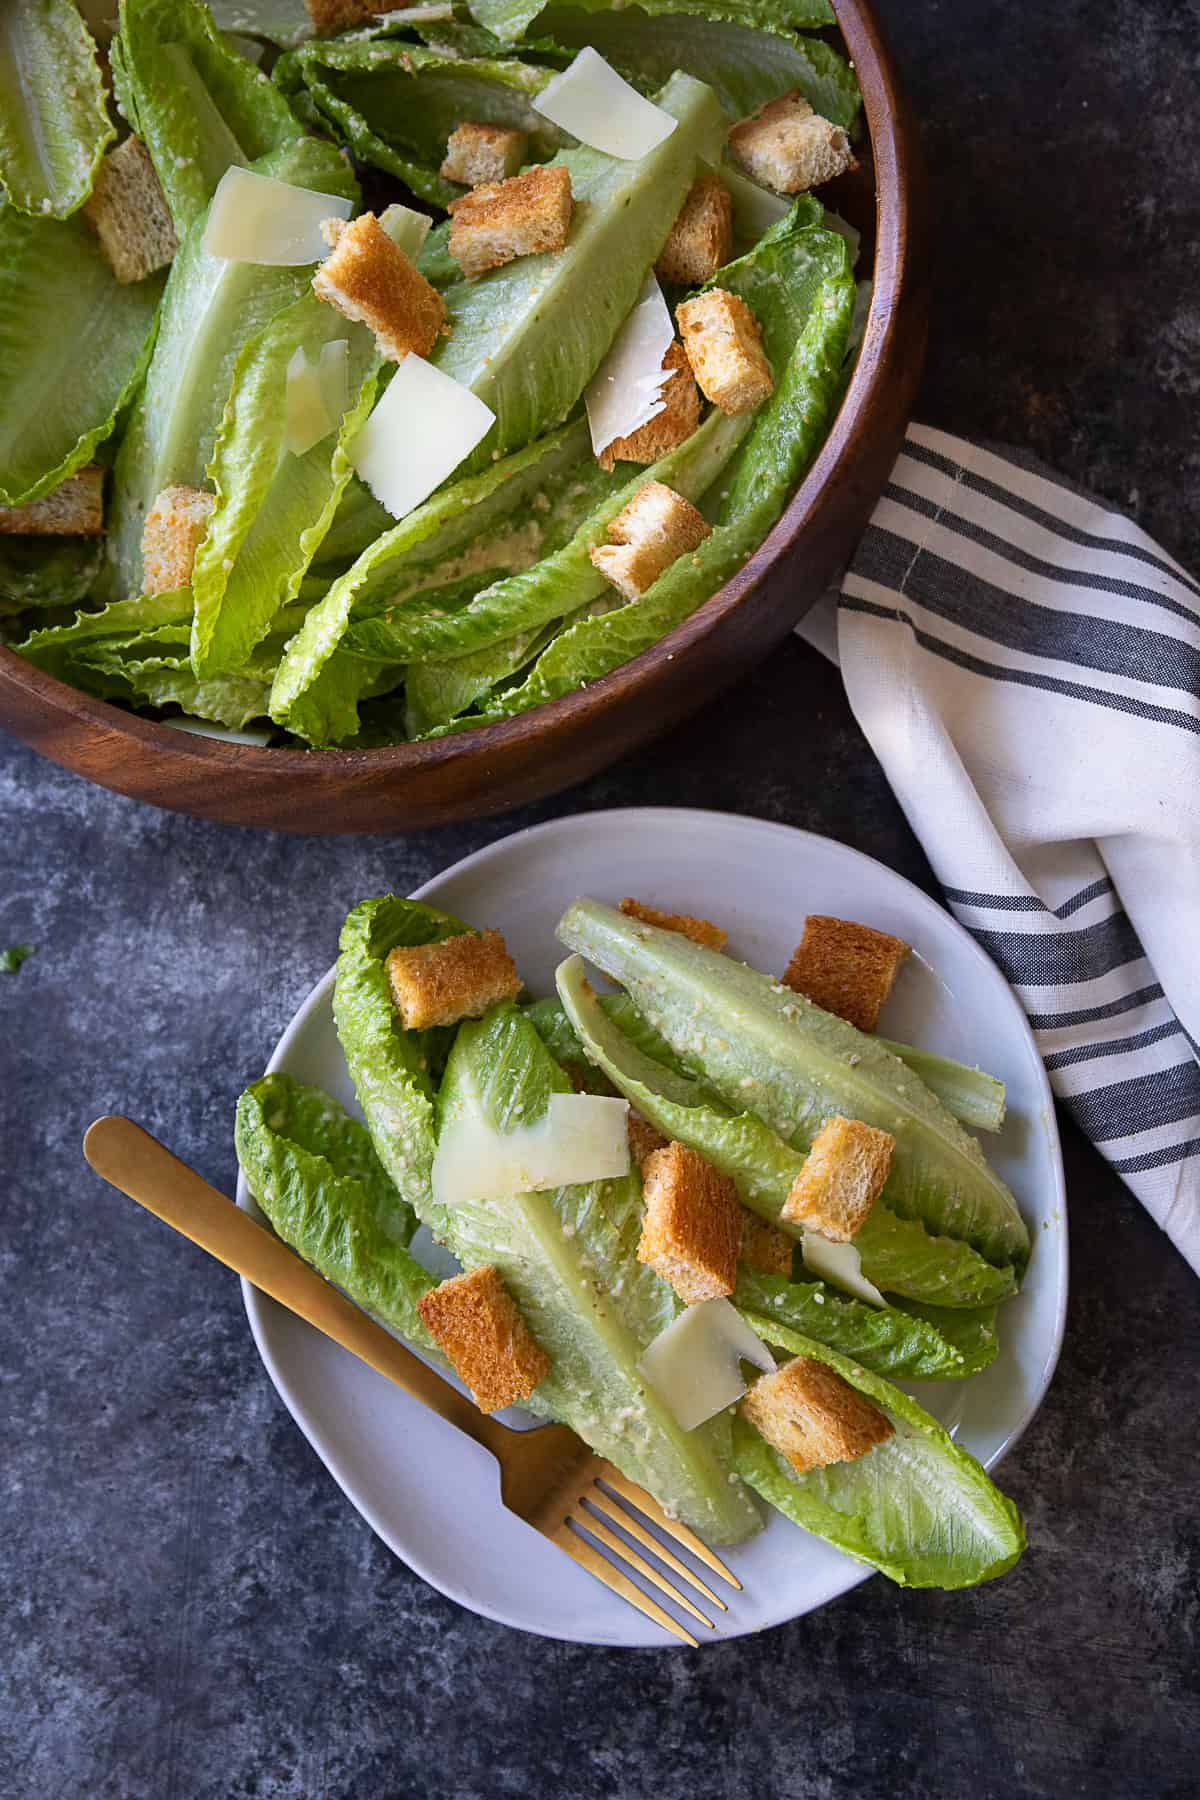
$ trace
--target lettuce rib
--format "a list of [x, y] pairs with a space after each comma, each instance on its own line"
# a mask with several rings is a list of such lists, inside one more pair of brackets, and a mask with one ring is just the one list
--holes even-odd
[[88, 199], [101, 157], [117, 134], [110, 118], [95, 43], [73, 0], [9, 0], [0, 7], [0, 182], [12, 206], [40, 218], [67, 218]]

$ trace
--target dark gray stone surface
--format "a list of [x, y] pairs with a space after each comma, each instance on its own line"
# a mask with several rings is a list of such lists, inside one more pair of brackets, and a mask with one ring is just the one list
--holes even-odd
[[[1006, 1580], [960, 1596], [903, 1593], [877, 1578], [807, 1621], [702, 1654], [600, 1652], [542, 1643], [462, 1613], [396, 1563], [351, 1510], [285, 1414], [254, 1353], [233, 1279], [89, 1175], [78, 1156], [83, 1125], [107, 1108], [132, 1112], [218, 1183], [233, 1183], [232, 1103], [333, 951], [341, 915], [363, 893], [412, 886], [463, 854], [536, 817], [638, 801], [739, 810], [829, 832], [931, 887], [929, 872], [825, 665], [794, 643], [740, 689], [654, 750], [535, 813], [442, 833], [349, 842], [262, 836], [159, 814], [90, 788], [7, 742], [0, 772], [0, 943], [33, 939], [40, 950], [17, 977], [0, 976], [5, 1231], [0, 1239], [0, 1618], [0, 1795], [158, 1800], [384, 1800], [408, 1795], [596, 1797], [1030, 1796], [1192, 1796], [1198, 1783], [1200, 1548], [1194, 1497], [1200, 1366], [1195, 1278], [1092, 1150], [1066, 1128], [1074, 1291], [1063, 1362], [1046, 1405], [1002, 1474], [1029, 1520], [1031, 1550]], [[1197, 560], [1200, 472], [1197, 444], [1197, 7], [1182, 0], [1070, 0], [1035, 10], [980, 0], [888, 0], [882, 7], [926, 120], [940, 201], [939, 300], [922, 416], [947, 427], [1019, 441], [1136, 512], [1173, 552]]]

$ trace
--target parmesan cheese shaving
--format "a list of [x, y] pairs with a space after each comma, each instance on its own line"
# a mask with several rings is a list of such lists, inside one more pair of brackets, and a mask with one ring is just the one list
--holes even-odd
[[454, 471], [490, 430], [496, 415], [468, 389], [412, 352], [403, 359], [384, 394], [348, 447], [349, 460], [374, 495], [397, 520], [404, 517], [425, 499]]
[[590, 46], [582, 48], [568, 68], [550, 80], [540, 94], [531, 98], [532, 107], [584, 144], [620, 160], [639, 160], [664, 141], [676, 129], [677, 119], [641, 95]]
[[392, 203], [379, 216], [379, 224], [397, 246], [415, 264], [433, 223], [428, 216], [398, 203]]
[[734, 233], [738, 242], [753, 243], [787, 215], [794, 201], [775, 194], [764, 188], [726, 162], [722, 162], [716, 172], [732, 197]]
[[320, 228], [322, 221], [334, 217], [348, 221], [352, 210], [351, 200], [295, 186], [235, 165], [225, 171], [213, 196], [202, 241], [204, 253], [227, 260], [271, 266], [299, 266], [321, 261], [329, 250]]
[[671, 1411], [682, 1430], [692, 1430], [739, 1400], [747, 1390], [740, 1363], [747, 1360], [766, 1373], [777, 1368], [772, 1354], [725, 1297], [691, 1305], [649, 1345], [638, 1367]]
[[880, 1308], [887, 1306], [884, 1296], [862, 1273], [860, 1253], [852, 1242], [836, 1243], [811, 1230], [805, 1230], [801, 1242], [803, 1261], [807, 1269], [854, 1297]]
[[627, 1136], [628, 1103], [623, 1100], [596, 1096], [553, 1094], [545, 1114], [535, 1123], [503, 1134], [478, 1113], [464, 1111], [447, 1119], [439, 1137], [432, 1170], [433, 1196], [438, 1205], [449, 1206], [619, 1177], [629, 1173], [630, 1159]]
[[311, 364], [302, 345], [296, 349], [288, 364], [286, 380], [284, 441], [290, 454], [301, 456], [331, 432], [334, 422], [327, 405], [318, 369]]
[[654, 274], [650, 273], [633, 307], [584, 393], [593, 450], [597, 455], [616, 439], [629, 436], [665, 409], [666, 401], [662, 391], [669, 374], [662, 367], [663, 359], [675, 338], [673, 322]]

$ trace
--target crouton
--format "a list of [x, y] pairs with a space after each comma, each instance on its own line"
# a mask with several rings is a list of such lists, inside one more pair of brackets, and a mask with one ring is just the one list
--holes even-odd
[[423, 1322], [483, 1412], [490, 1413], [529, 1398], [540, 1381], [550, 1372], [551, 1362], [542, 1348], [537, 1344], [494, 1267], [486, 1265], [445, 1281], [425, 1294], [416, 1302]]
[[0, 507], [0, 535], [63, 536], [103, 536], [103, 489], [104, 469], [98, 464], [88, 464], [78, 470], [40, 499], [17, 506]]
[[733, 1292], [741, 1234], [740, 1211], [734, 1185], [697, 1152], [675, 1141], [647, 1156], [642, 1168], [645, 1213], [637, 1258], [652, 1267], [688, 1305]]
[[712, 279], [716, 272], [730, 257], [733, 239], [731, 196], [716, 174], [707, 171], [692, 187], [660, 253], [655, 266], [656, 273], [663, 279], [682, 286], [698, 286]]
[[783, 978], [785, 984], [825, 1010], [843, 1018], [865, 1032], [875, 1032], [881, 1008], [889, 996], [901, 964], [910, 953], [910, 946], [899, 938], [864, 925], [824, 915], [808, 915], [801, 943], [794, 950]]
[[378, 15], [399, 10], [410, 4], [410, 0], [305, 0], [306, 8], [315, 33], [319, 36], [331, 36], [348, 29], [372, 25]]
[[666, 1147], [670, 1141], [631, 1107], [627, 1117], [627, 1135], [632, 1163], [639, 1168], [651, 1154]]
[[700, 413], [700, 396], [682, 344], [676, 339], [666, 352], [661, 367], [672, 372], [660, 393], [666, 404], [662, 410], [632, 433], [612, 440], [598, 453], [597, 460], [602, 469], [611, 470], [618, 460], [647, 465], [654, 462], [688, 438], [698, 426]]
[[447, 180], [471, 186], [502, 182], [519, 171], [528, 154], [528, 134], [522, 131], [477, 121], [465, 121], [449, 137], [446, 156], [440, 168], [441, 176]]
[[770, 364], [762, 347], [760, 326], [741, 297], [715, 287], [680, 304], [675, 314], [692, 370], [704, 395], [727, 415], [737, 415], [753, 409], [772, 394], [774, 385]]
[[825, 1121], [786, 1199], [781, 1216], [786, 1221], [804, 1225], [835, 1242], [849, 1242], [863, 1225], [886, 1181], [895, 1144], [893, 1135], [859, 1121], [837, 1115]]
[[478, 1017], [499, 1001], [516, 998], [523, 985], [500, 931], [489, 929], [480, 934], [463, 933], [432, 944], [394, 948], [385, 961], [392, 997], [405, 1029], [415, 1029], [454, 1024], [467, 1017]]
[[884, 1414], [834, 1370], [818, 1359], [800, 1356], [754, 1382], [741, 1403], [741, 1411], [767, 1442], [780, 1452], [798, 1473], [858, 1458], [894, 1435], [894, 1427]]
[[751, 177], [761, 185], [779, 194], [794, 194], [811, 189], [857, 166], [846, 130], [817, 114], [807, 100], [795, 92], [765, 104], [754, 114], [733, 127], [727, 140], [732, 154]]
[[563, 165], [538, 165], [499, 183], [488, 183], [477, 187], [450, 204], [451, 223], [448, 248], [466, 276], [476, 276], [522, 256], [562, 250], [566, 242], [574, 205], [569, 171]]
[[728, 934], [724, 929], [705, 918], [662, 910], [642, 903], [630, 897], [626, 897], [621, 900], [619, 909], [621, 913], [662, 929], [676, 932], [707, 948], [720, 951], [728, 940]]
[[105, 257], [119, 283], [129, 284], [143, 279], [171, 262], [179, 246], [170, 210], [151, 158], [142, 140], [134, 134], [101, 159], [91, 194], [81, 213], [96, 234]]
[[681, 555], [696, 548], [711, 532], [711, 528], [693, 505], [665, 484], [649, 480], [608, 524], [609, 544], [591, 547], [588, 555], [594, 567], [628, 600], [638, 599]]
[[142, 534], [143, 590], [146, 594], [167, 592], [186, 586], [191, 579], [195, 554], [207, 531], [209, 517], [215, 504], [215, 497], [206, 490], [183, 484], [173, 484], [162, 490], [157, 496], [146, 516]]
[[792, 1273], [795, 1240], [774, 1225], [744, 1207], [741, 1211], [741, 1236], [739, 1260], [748, 1267], [769, 1274], [788, 1276]]
[[442, 297], [386, 232], [373, 213], [365, 213], [348, 223], [333, 218], [324, 222], [322, 229], [332, 248], [312, 279], [313, 292], [349, 319], [364, 323], [373, 332], [380, 355], [398, 363], [410, 352], [425, 358], [448, 326]]

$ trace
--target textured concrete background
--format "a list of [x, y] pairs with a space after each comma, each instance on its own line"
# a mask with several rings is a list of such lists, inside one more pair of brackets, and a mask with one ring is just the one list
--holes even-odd
[[[966, 1595], [904, 1594], [877, 1578], [811, 1619], [703, 1654], [603, 1652], [542, 1643], [467, 1615], [409, 1575], [351, 1510], [285, 1414], [254, 1353], [233, 1279], [90, 1176], [78, 1156], [81, 1128], [100, 1110], [130, 1110], [218, 1183], [232, 1184], [231, 1107], [316, 976], [331, 962], [340, 917], [364, 893], [405, 888], [512, 827], [568, 810], [647, 802], [730, 808], [830, 833], [931, 887], [929, 873], [825, 666], [795, 643], [740, 689], [650, 753], [548, 807], [484, 826], [359, 843], [285, 839], [176, 819], [99, 792], [6, 743], [0, 774], [0, 943], [32, 939], [40, 953], [0, 988], [5, 1228], [0, 1241], [0, 1795], [154, 1800], [384, 1800], [407, 1795], [596, 1797], [1038, 1797], [1194, 1796], [1200, 1705], [1195, 1642], [1200, 1596], [1194, 1433], [1200, 1383], [1197, 1282], [1099, 1159], [1068, 1127], [1074, 1293], [1064, 1357], [1050, 1398], [1002, 1476], [1029, 1519], [1031, 1551], [1006, 1580]], [[1040, 9], [982, 0], [880, 0], [927, 128], [941, 211], [938, 306], [922, 416], [941, 426], [1021, 442], [1136, 513], [1177, 554], [1200, 563], [1197, 30], [1192, 0], [1068, 0]]]

